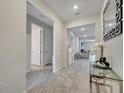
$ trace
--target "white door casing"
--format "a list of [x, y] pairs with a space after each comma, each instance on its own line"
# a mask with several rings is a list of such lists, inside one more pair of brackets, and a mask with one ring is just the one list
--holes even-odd
[[43, 65], [43, 27], [40, 27], [40, 61], [42, 67]]

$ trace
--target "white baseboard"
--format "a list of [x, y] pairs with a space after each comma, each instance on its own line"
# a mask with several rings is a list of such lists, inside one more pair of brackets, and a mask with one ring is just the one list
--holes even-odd
[[56, 73], [63, 69], [67, 67], [68, 66], [64, 66], [57, 69], [58, 70], [53, 70], [53, 73]]
[[32, 70], [27, 70], [26, 73], [28, 73]]
[[21, 92], [23, 93], [27, 93], [26, 89], [25, 91]]

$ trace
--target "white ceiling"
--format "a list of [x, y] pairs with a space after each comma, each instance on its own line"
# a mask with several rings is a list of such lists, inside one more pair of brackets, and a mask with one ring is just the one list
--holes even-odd
[[[80, 40], [95, 40], [95, 24], [90, 24], [81, 26], [70, 28], [67, 30], [70, 31], [74, 33], [77, 37], [79, 37]], [[85, 29], [82, 31], [81, 28]], [[86, 37], [83, 36], [86, 35]]]
[[[93, 15], [94, 15], [100, 12], [102, 8], [103, 2], [105, 0], [41, 0], [44, 1], [59, 17], [64, 21], [70, 21], [77, 18], [90, 16]], [[73, 7], [76, 3], [79, 7], [79, 9], [75, 11], [74, 12]], [[79, 11], [80, 13], [79, 15], [75, 15], [75, 13], [78, 13]]]
[[39, 20], [44, 23], [48, 25], [52, 26], [53, 22], [52, 20], [45, 15], [39, 10], [37, 9], [39, 8], [37, 8], [31, 4], [32, 3], [27, 2], [27, 14], [28, 14]]

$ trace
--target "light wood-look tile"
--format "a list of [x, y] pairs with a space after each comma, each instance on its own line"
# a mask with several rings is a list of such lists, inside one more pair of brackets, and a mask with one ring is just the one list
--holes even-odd
[[47, 77], [45, 81], [45, 82], [41, 82], [42, 80], [44, 78], [41, 78], [41, 81], [38, 81], [42, 83], [40, 83], [38, 84], [32, 88], [28, 89], [28, 93], [90, 93], [89, 86], [90, 86], [89, 79], [89, 62], [85, 61], [77, 60], [79, 61], [75, 61], [70, 67], [64, 69], [58, 73], [55, 73], [57, 74], [51, 72], [47, 73], [44, 73], [44, 75], [47, 74], [52, 74], [48, 76]]

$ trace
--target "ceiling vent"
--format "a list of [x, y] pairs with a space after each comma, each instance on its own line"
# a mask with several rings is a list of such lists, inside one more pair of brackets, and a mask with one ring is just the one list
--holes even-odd
[[40, 14], [41, 19], [42, 18], [45, 18], [45, 16]]
[[76, 12], [78, 13], [73, 14], [77, 16], [78, 15], [80, 15], [80, 12]]

